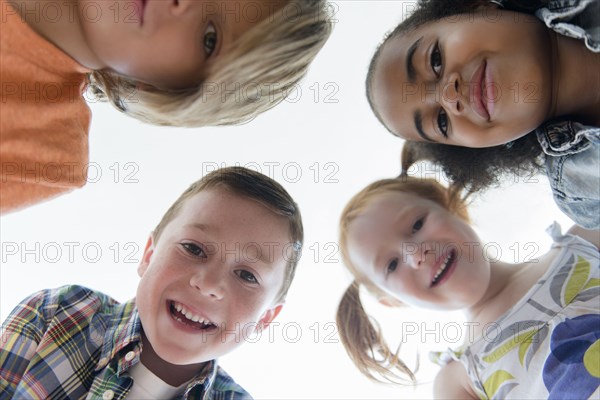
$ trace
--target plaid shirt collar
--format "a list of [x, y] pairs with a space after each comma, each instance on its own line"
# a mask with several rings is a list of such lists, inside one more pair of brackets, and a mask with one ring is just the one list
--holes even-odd
[[[121, 305], [124, 309], [120, 319], [107, 329], [104, 336], [104, 343], [101, 355], [95, 370], [97, 372], [105, 368], [108, 363], [117, 362], [117, 373], [119, 377], [130, 368], [139, 362], [142, 348], [141, 323], [137, 307], [127, 307], [136, 300], [131, 301]], [[204, 398], [208, 397], [216, 377], [218, 368], [216, 359], [207, 362], [202, 370], [189, 383], [182, 398], [187, 399], [191, 392], [198, 388], [203, 388]], [[134, 357], [129, 356], [130, 352], [133, 352]]]

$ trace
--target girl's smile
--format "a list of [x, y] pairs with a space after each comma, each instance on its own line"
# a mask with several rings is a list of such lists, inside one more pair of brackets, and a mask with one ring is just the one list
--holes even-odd
[[139, 21], [139, 25], [142, 26], [144, 21], [144, 14], [146, 5], [148, 0], [134, 0], [134, 8], [135, 16]]
[[359, 270], [360, 274], [390, 296], [406, 304], [435, 309], [458, 309], [467, 308], [477, 303], [483, 296], [488, 288], [490, 276], [490, 265], [478, 245], [479, 239], [467, 222], [447, 211], [439, 205], [411, 194], [398, 192], [381, 194], [369, 202], [348, 227], [348, 248], [350, 260]]
[[449, 279], [457, 265], [457, 250], [451, 247], [448, 251], [441, 255], [438, 261], [434, 267], [431, 272], [432, 278], [430, 287], [433, 287], [441, 285]]
[[553, 72], [550, 33], [536, 17], [500, 10], [462, 15], [425, 24], [411, 31], [392, 38], [384, 44], [375, 63], [370, 94], [374, 108], [385, 125], [395, 134], [407, 140], [433, 142], [470, 147], [489, 147], [507, 143], [532, 131], [551, 116], [553, 88]]

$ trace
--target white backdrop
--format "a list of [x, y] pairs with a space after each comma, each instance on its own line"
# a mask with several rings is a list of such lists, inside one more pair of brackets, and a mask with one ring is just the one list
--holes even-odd
[[[290, 99], [245, 126], [228, 128], [179, 129], [150, 127], [121, 115], [105, 104], [93, 104], [89, 182], [84, 188], [54, 200], [1, 218], [0, 316], [3, 321], [17, 302], [36, 290], [74, 283], [104, 291], [122, 302], [134, 296], [138, 278], [135, 270], [147, 237], [169, 205], [191, 183], [216, 166], [241, 165], [257, 169], [281, 182], [297, 201], [303, 214], [306, 234], [304, 254], [285, 306], [276, 323], [257, 340], [222, 358], [221, 363], [256, 399], [354, 399], [431, 398], [431, 381], [437, 369], [427, 361], [427, 350], [458, 344], [463, 336], [451, 321], [462, 321], [460, 314], [440, 314], [404, 309], [389, 310], [368, 301], [368, 309], [383, 320], [390, 341], [397, 343], [403, 329], [418, 327], [404, 348], [412, 361], [418, 349], [422, 357], [420, 378], [423, 383], [415, 388], [375, 384], [362, 377], [354, 368], [343, 349], [334, 326], [336, 303], [350, 280], [337, 254], [337, 218], [347, 199], [372, 180], [398, 175], [401, 141], [385, 131], [370, 112], [364, 94], [364, 81], [368, 63], [383, 34], [399, 22], [410, 1], [334, 1], [335, 32], [312, 67], [310, 73]], [[508, 188], [493, 190], [475, 201], [472, 211], [476, 228], [488, 245], [491, 257], [518, 261], [547, 251], [550, 241], [543, 231], [555, 219], [566, 229], [572, 224], [555, 207], [545, 178], [539, 176], [536, 183], [520, 181]], [[424, 338], [428, 343], [414, 346]]]

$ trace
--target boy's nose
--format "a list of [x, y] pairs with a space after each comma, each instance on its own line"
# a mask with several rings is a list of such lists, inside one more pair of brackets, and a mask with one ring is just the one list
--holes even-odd
[[197, 290], [204, 296], [217, 300], [219, 300], [223, 298], [225, 292], [224, 285], [224, 278], [220, 272], [221, 268], [220, 266], [211, 266], [205, 265], [199, 267], [196, 273], [193, 274], [190, 278], [190, 285]]

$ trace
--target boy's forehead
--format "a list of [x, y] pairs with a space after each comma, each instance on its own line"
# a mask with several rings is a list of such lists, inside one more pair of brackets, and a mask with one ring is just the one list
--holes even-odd
[[250, 212], [264, 214], [266, 211], [273, 212], [256, 200], [226, 187], [212, 187], [200, 191], [185, 199], [178, 214], [186, 216], [201, 215], [212, 216], [216, 214], [224, 216], [231, 216], [236, 213], [242, 213], [249, 214]]
[[174, 230], [186, 227], [197, 229], [209, 234], [227, 233], [242, 237], [250, 236], [257, 239], [264, 238], [278, 238], [277, 242], [289, 241], [289, 225], [285, 217], [278, 215], [272, 210], [257, 200], [235, 192], [229, 189], [217, 187], [203, 190], [184, 200], [178, 212], [167, 226]]

